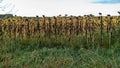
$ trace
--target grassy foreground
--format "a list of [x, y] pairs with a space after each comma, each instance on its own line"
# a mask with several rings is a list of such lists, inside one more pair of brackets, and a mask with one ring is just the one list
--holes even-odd
[[118, 46], [109, 48], [98, 48], [100, 47], [94, 48], [87, 48], [89, 49], [81, 48], [77, 49], [67, 48], [50, 48], [46, 47], [38, 48], [34, 48], [37, 46], [25, 47], [24, 50], [21, 46], [20, 48], [19, 45], [13, 48], [12, 49], [13, 45], [8, 47], [7, 44], [5, 45], [1, 45], [0, 48], [0, 68], [120, 68], [120, 48]]

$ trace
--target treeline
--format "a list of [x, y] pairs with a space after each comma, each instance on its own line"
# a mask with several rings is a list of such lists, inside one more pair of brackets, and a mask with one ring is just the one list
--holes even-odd
[[7, 18], [14, 17], [12, 14], [0, 14], [0, 18]]

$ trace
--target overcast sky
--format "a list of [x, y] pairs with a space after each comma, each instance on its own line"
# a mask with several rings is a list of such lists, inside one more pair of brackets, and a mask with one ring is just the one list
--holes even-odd
[[[102, 12], [104, 16], [105, 15], [109, 14], [114, 15], [118, 15], [117, 11], [120, 11], [120, 0], [0, 0], [0, 7], [5, 5], [7, 2], [7, 7], [1, 8], [0, 9], [0, 13], [11, 13], [22, 16], [34, 16], [38, 15], [40, 16], [44, 15], [49, 16], [55, 16], [61, 14], [62, 16], [66, 14], [70, 15], [74, 15], [79, 16], [77, 15], [91, 14], [98, 15], [99, 12]], [[12, 10], [10, 9], [13, 8]]]

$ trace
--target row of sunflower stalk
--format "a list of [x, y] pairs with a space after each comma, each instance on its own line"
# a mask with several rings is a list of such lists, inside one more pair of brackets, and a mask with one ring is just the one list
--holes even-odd
[[10, 39], [14, 39], [15, 40], [17, 38], [25, 39], [32, 38], [36, 36], [38, 36], [35, 38], [41, 38], [48, 37], [49, 39], [54, 38], [58, 41], [61, 41], [56, 39], [60, 39], [60, 37], [64, 37], [65, 38], [70, 42], [74, 39], [74, 40], [78, 40], [73, 38], [79, 38], [79, 39], [82, 44], [78, 44], [81, 45], [85, 45], [83, 46], [90, 45], [101, 45], [99, 46], [107, 45], [109, 46], [117, 42], [116, 41], [117, 39], [119, 43], [120, 41], [119, 37], [120, 29], [120, 16], [113, 16], [109, 15], [105, 16], [102, 16], [102, 13], [99, 13], [100, 16], [95, 16], [91, 14], [90, 15], [78, 16], [66, 16], [68, 15], [62, 16], [61, 15], [54, 17], [56, 16], [50, 17], [46, 17], [44, 14], [43, 17], [35, 16], [37, 17], [22, 17], [16, 16], [12, 18], [6, 18], [0, 19], [0, 35], [1, 39], [5, 39], [6, 37]]

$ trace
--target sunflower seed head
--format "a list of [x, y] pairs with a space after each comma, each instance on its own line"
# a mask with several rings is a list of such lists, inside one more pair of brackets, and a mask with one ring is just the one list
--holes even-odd
[[42, 16], [45, 18], [45, 15]]
[[120, 11], [118, 11], [118, 14], [120, 14]]
[[102, 13], [99, 13], [99, 15], [102, 15]]
[[107, 16], [111, 16], [109, 13]]
[[36, 15], [36, 19], [37, 18], [40, 16]]

